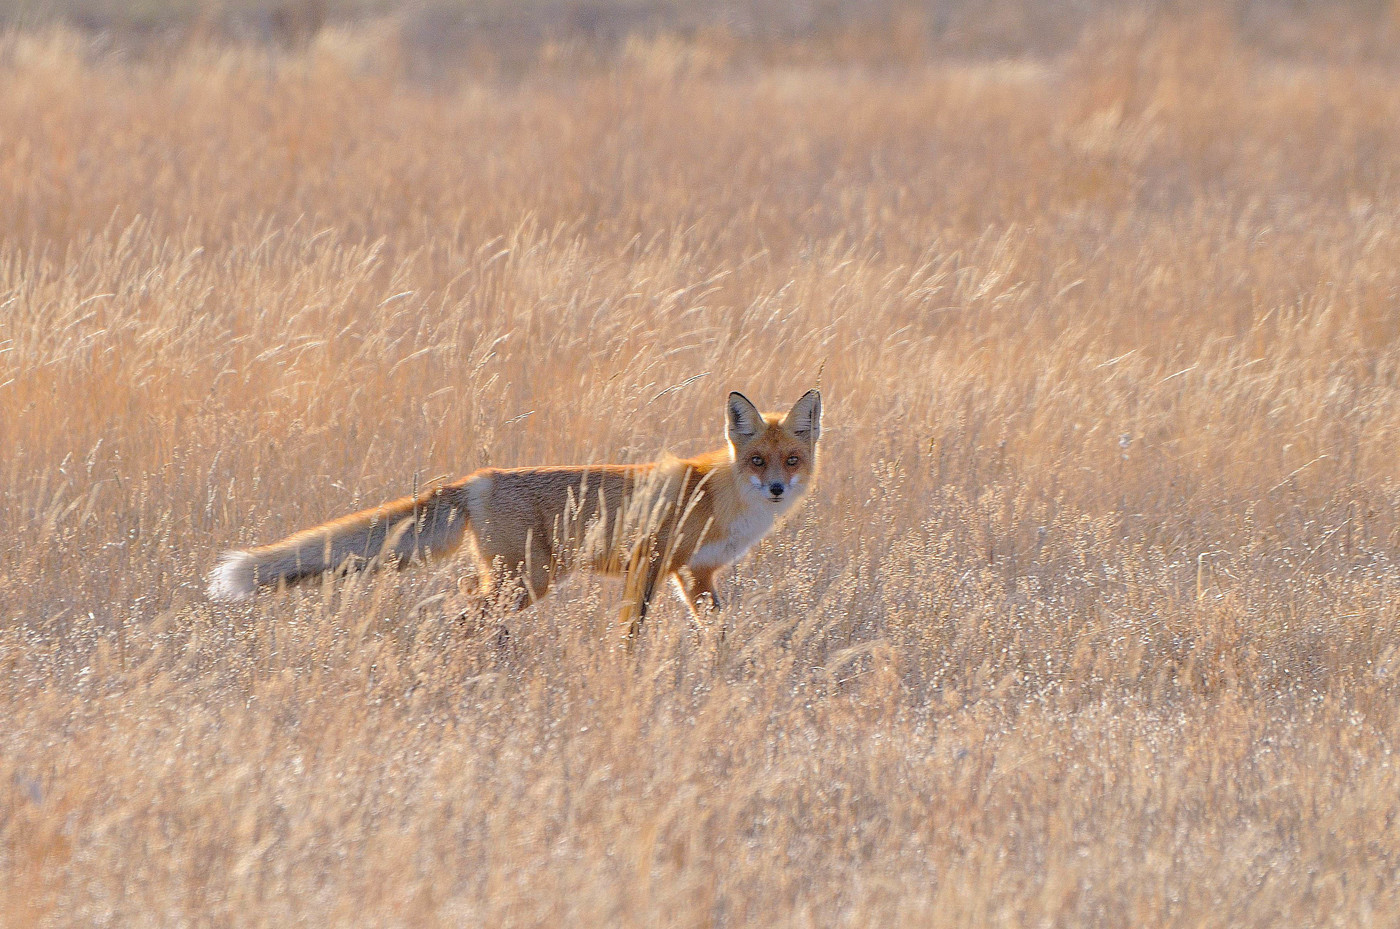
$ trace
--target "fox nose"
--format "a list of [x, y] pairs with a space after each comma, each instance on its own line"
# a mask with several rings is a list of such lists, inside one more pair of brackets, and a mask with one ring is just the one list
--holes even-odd
[[785, 488], [783, 484], [779, 482], [774, 482], [769, 486], [769, 490], [772, 496], [776, 498], [782, 496], [785, 490]]

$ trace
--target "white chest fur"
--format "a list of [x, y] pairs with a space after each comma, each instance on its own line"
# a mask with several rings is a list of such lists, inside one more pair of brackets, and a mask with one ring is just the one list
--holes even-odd
[[768, 505], [750, 505], [743, 510], [739, 516], [730, 523], [727, 534], [715, 538], [700, 547], [690, 559], [690, 564], [699, 568], [710, 568], [723, 566], [740, 558], [756, 543], [772, 529], [777, 517], [784, 508]]

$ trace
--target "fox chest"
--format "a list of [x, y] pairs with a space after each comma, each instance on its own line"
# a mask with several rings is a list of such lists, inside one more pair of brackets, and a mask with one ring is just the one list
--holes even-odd
[[717, 534], [712, 526], [710, 540], [698, 548], [689, 560], [689, 565], [700, 568], [711, 568], [723, 566], [740, 558], [773, 528], [777, 513], [770, 511], [753, 509], [745, 511], [731, 522], [723, 534]]

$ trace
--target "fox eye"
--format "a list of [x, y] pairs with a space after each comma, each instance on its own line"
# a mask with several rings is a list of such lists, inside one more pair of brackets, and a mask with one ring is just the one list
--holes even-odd
[[762, 467], [766, 464], [764, 458], [760, 455], [755, 455], [750, 458], [752, 464], [758, 467]]
[[786, 460], [787, 466], [794, 466], [798, 465], [799, 461], [799, 457], [796, 455], [790, 455]]

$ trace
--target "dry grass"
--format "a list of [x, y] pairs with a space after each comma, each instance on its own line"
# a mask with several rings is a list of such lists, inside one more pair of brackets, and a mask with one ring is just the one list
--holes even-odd
[[[1102, 24], [1070, 55], [1031, 61], [765, 64], [712, 40], [634, 40], [615, 64], [573, 72], [555, 48], [518, 82], [468, 74], [429, 88], [412, 80], [392, 30], [329, 31], [295, 54], [194, 44], [169, 61], [98, 53], [70, 32], [9, 34], [0, 45], [0, 571], [0, 924], [21, 925], [889, 925], [1217, 926], [1392, 925], [1400, 915], [1400, 774], [1395, 763], [1400, 673], [1400, 95], [1395, 72], [1357, 58], [1266, 55], [1218, 19]], [[805, 511], [727, 577], [729, 640], [691, 637], [679, 605], [667, 602], [637, 658], [620, 654], [607, 585], [583, 580], [521, 617], [506, 648], [459, 635], [454, 567], [269, 595], [233, 609], [205, 602], [200, 581], [221, 548], [277, 536], [483, 464], [640, 460], [715, 445], [728, 388], [785, 407], [821, 373], [826, 402], [825, 474]]]

